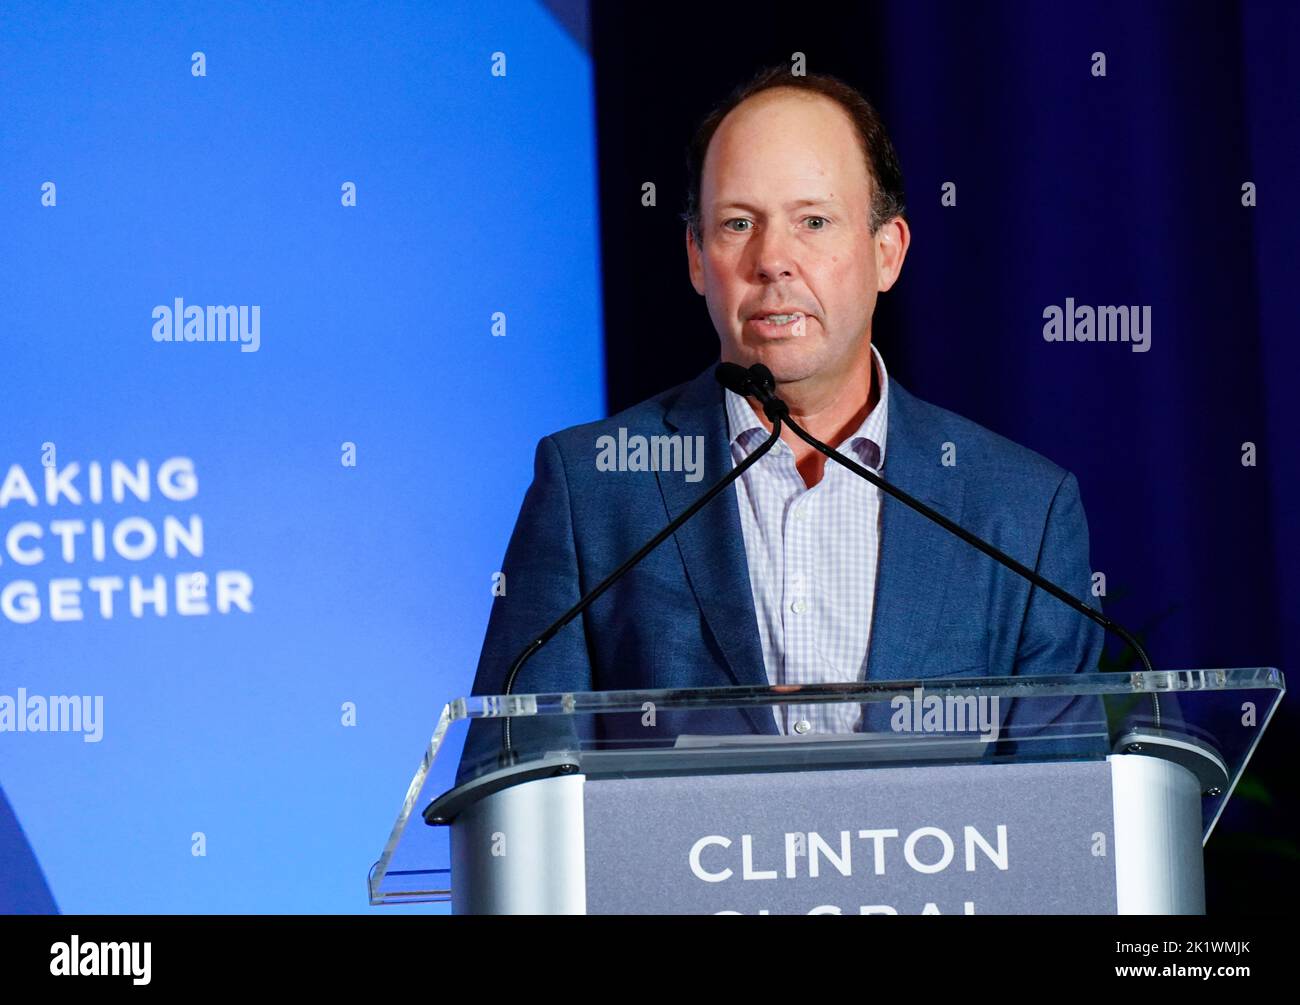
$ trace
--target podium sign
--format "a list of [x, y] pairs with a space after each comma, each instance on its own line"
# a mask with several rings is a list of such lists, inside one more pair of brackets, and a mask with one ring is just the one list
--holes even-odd
[[584, 790], [587, 913], [905, 914], [1050, 913], [1115, 914], [1116, 907], [1112, 795], [1109, 765], [1098, 763], [919, 766], [859, 770], [587, 781]]

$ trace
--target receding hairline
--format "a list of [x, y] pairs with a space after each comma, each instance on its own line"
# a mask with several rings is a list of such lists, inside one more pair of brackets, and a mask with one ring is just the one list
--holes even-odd
[[779, 84], [764, 89], [746, 98], [733, 107], [718, 123], [710, 137], [700, 164], [700, 189], [703, 194], [703, 179], [707, 171], [708, 157], [720, 132], [736, 112], [747, 107], [751, 109], [761, 104], [770, 104], [783, 97], [792, 96], [802, 99], [807, 103], [820, 103], [829, 105], [836, 109], [847, 126], [854, 143], [854, 148], [861, 154], [868, 185], [868, 205], [871, 206], [875, 199], [878, 183], [873, 173], [870, 151], [852, 114], [840, 101], [821, 92], [786, 84]]
[[861, 146], [858, 128], [853, 116], [841, 102], [826, 94], [787, 84], [779, 84], [765, 89], [747, 97], [736, 105], [719, 121], [710, 138], [705, 153], [705, 160], [714, 140], [729, 120], [739, 111], [747, 108], [752, 109], [764, 104], [770, 104], [779, 99], [792, 96], [802, 100], [805, 104], [816, 103], [828, 105], [837, 110]]

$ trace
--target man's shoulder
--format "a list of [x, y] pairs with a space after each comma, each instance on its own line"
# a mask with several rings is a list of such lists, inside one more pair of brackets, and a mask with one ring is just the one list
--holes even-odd
[[1043, 455], [951, 410], [924, 400], [902, 388], [891, 386], [890, 430], [906, 424], [908, 441], [924, 452], [931, 453], [935, 463], [948, 468], [971, 487], [985, 486], [994, 491], [1032, 487], [1036, 494], [1047, 492], [1052, 495], [1071, 474], [1065, 468]]
[[[700, 406], [711, 400], [708, 393], [717, 385], [712, 383], [711, 368], [692, 378], [605, 418], [568, 427], [552, 433], [546, 438], [555, 442], [564, 458], [594, 454], [599, 448], [599, 441], [606, 436], [618, 437], [621, 429], [626, 436], [639, 435], [662, 435], [669, 425], [668, 416], [683, 406]], [[721, 407], [721, 389], [716, 394], [716, 404]]]

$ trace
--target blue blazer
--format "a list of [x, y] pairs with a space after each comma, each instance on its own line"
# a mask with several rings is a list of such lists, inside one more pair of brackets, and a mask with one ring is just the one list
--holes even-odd
[[[471, 693], [500, 694], [511, 661], [529, 642], [733, 467], [722, 393], [710, 368], [694, 379], [607, 419], [543, 437], [536, 450], [535, 470], [504, 559], [505, 595], [496, 597]], [[730, 486], [531, 658], [519, 674], [513, 693], [767, 685], [735, 488]], [[1103, 641], [1100, 627], [886, 494], [867, 680], [889, 682], [931, 677], [1062, 674], [1095, 670]], [[884, 477], [1092, 605], [1087, 525], [1075, 477], [1043, 457], [955, 414], [916, 398], [891, 377]], [[703, 475], [692, 483], [682, 471], [599, 471], [600, 437], [618, 435], [703, 437]], [[656, 728], [665, 740], [681, 732], [777, 732], [769, 708], [720, 713], [659, 713]], [[462, 778], [500, 744], [500, 723], [474, 723], [460, 767]], [[639, 714], [605, 722], [605, 738], [647, 739]], [[552, 716], [514, 720], [515, 745], [522, 750], [532, 729], [542, 744]], [[1062, 714], [1096, 716], [1100, 704], [1063, 703]], [[867, 728], [882, 728], [877, 714]]]

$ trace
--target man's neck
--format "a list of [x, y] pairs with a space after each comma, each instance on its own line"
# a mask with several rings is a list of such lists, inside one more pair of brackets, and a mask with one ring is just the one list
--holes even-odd
[[[874, 356], [868, 343], [865, 354], [848, 370], [828, 380], [797, 382], [778, 386], [777, 392], [789, 406], [792, 418], [813, 437], [836, 448], [855, 432], [878, 403], [879, 389], [874, 370]], [[787, 426], [782, 429], [782, 438], [793, 449], [797, 468], [809, 489], [821, 480], [827, 458], [800, 438]], [[749, 403], [766, 429], [772, 429], [759, 402], [751, 397]]]

